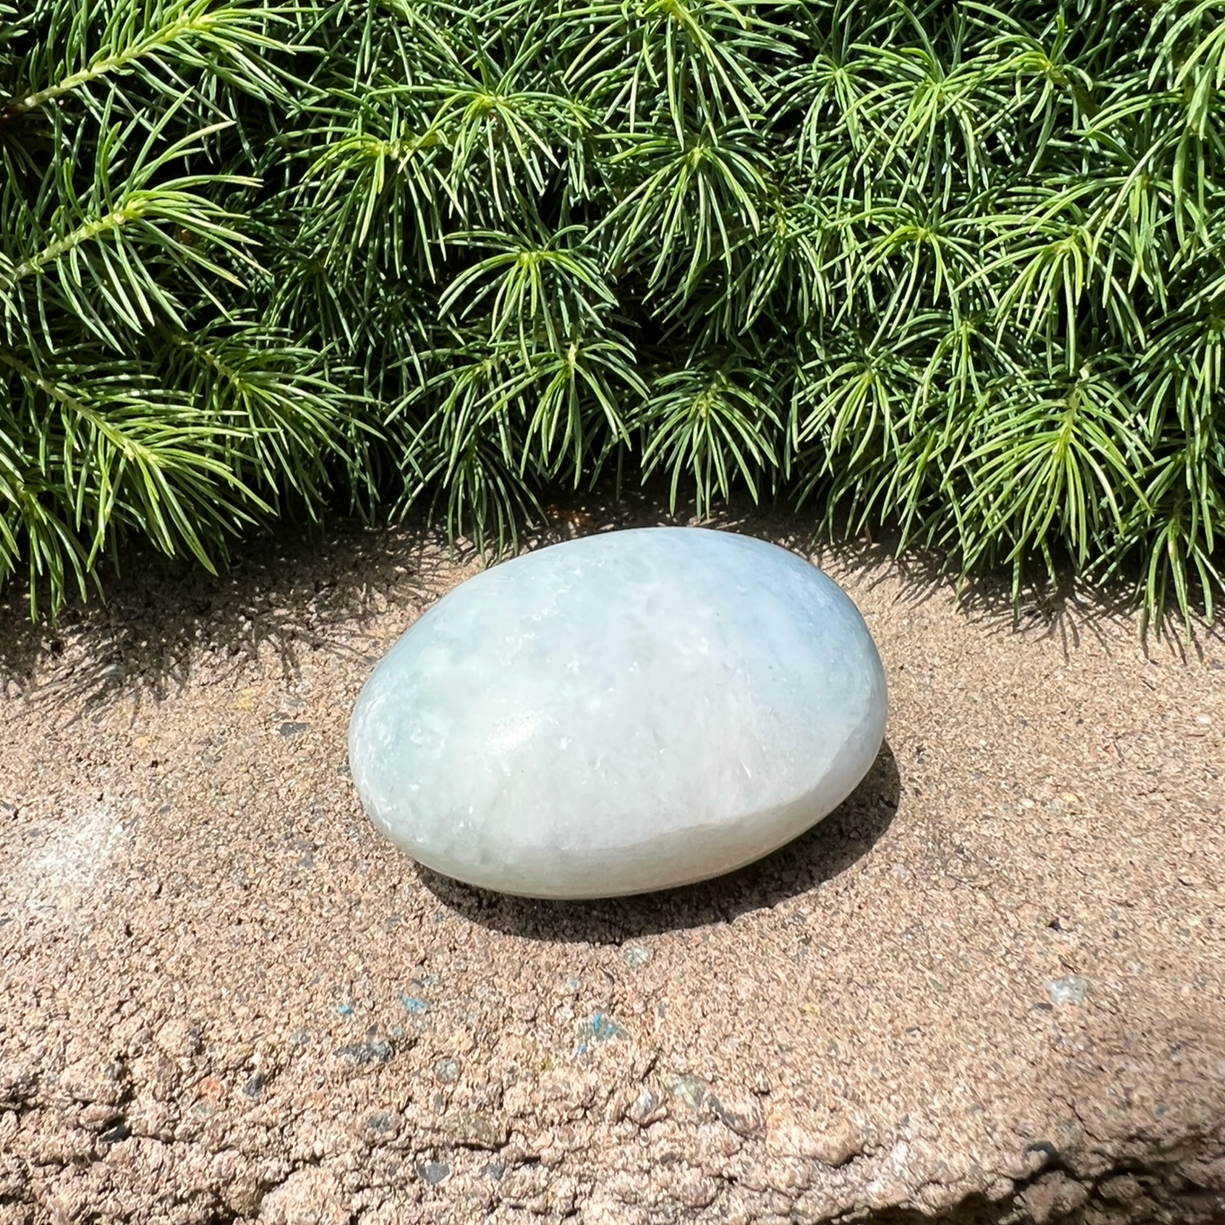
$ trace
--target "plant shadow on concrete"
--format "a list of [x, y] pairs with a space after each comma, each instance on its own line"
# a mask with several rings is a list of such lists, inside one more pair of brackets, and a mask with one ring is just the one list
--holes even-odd
[[968, 623], [987, 628], [993, 634], [1014, 634], [1057, 641], [1066, 660], [1090, 640], [1106, 650], [1137, 646], [1149, 654], [1161, 652], [1186, 663], [1201, 661], [1209, 645], [1222, 646], [1225, 621], [1219, 613], [1211, 620], [1193, 617], [1187, 620], [1169, 607], [1145, 621], [1126, 576], [1097, 584], [1077, 575], [1070, 564], [1056, 566], [1054, 577], [1027, 584], [1014, 594], [1010, 577], [999, 571], [982, 571], [959, 579], [936, 550], [900, 549], [897, 532], [885, 531], [871, 539], [849, 537], [815, 543], [814, 562], [839, 574], [878, 575], [874, 581], [900, 580], [900, 598], [916, 606], [932, 599], [954, 600]]
[[468, 919], [507, 934], [540, 940], [609, 944], [668, 931], [734, 922], [739, 916], [795, 898], [851, 869], [886, 833], [900, 805], [901, 783], [896, 758], [886, 741], [870, 770], [850, 797], [831, 814], [797, 838], [756, 863], [717, 878], [686, 887], [647, 894], [585, 902], [558, 902], [510, 897], [463, 884], [417, 865], [420, 881], [445, 905]]
[[[221, 679], [272, 650], [287, 681], [296, 677], [303, 652], [357, 653], [374, 665], [391, 643], [374, 637], [370, 626], [379, 609], [399, 604], [421, 610], [483, 562], [469, 541], [449, 541], [419, 514], [395, 526], [370, 527], [344, 520], [291, 533], [282, 529], [252, 540], [221, 575], [212, 576], [186, 559], [168, 559], [149, 546], [130, 551], [123, 572], [108, 581], [106, 602], [71, 602], [55, 620], [30, 621], [24, 612], [28, 597], [18, 584], [6, 589], [0, 604], [0, 691], [78, 718], [99, 712], [121, 695], [155, 703], [184, 688], [198, 665], [222, 663]], [[899, 552], [896, 536], [828, 535], [818, 516], [781, 507], [761, 507], [740, 496], [699, 520], [684, 508], [670, 509], [667, 490], [656, 483], [620, 495], [610, 481], [587, 493], [556, 497], [545, 505], [546, 519], [520, 541], [529, 551], [595, 532], [655, 525], [701, 526], [757, 536], [811, 557], [839, 581], [901, 581], [901, 598], [917, 607], [932, 599], [956, 599], [968, 621], [996, 632], [1057, 639], [1066, 658], [1088, 638], [1106, 649], [1132, 649], [1137, 642], [1135, 595], [1125, 575], [1113, 584], [1091, 586], [1065, 570], [1059, 583], [1025, 587], [1016, 603], [1008, 574], [980, 572], [957, 585], [939, 553], [914, 547]], [[1191, 663], [1222, 642], [1222, 616], [1186, 627], [1173, 612], [1150, 624], [1142, 645]]]
[[900, 580], [900, 598], [916, 606], [933, 599], [955, 600], [967, 621], [1001, 634], [1016, 633], [1057, 640], [1066, 659], [1088, 639], [1108, 648], [1139, 643], [1146, 650], [1167, 652], [1186, 662], [1202, 658], [1208, 644], [1222, 645], [1225, 616], [1185, 621], [1172, 606], [1143, 623], [1143, 610], [1136, 598], [1139, 570], [1125, 568], [1108, 580], [1094, 582], [1077, 573], [1070, 559], [1053, 556], [1054, 577], [1036, 572], [1015, 591], [1010, 568], [983, 569], [959, 578], [956, 565], [939, 550], [904, 544], [897, 528], [857, 532], [845, 515], [831, 521], [814, 511], [795, 510], [782, 499], [761, 506], [741, 493], [714, 507], [700, 520], [686, 514], [687, 507], [670, 508], [667, 487], [654, 480], [642, 488], [618, 494], [611, 482], [603, 482], [587, 493], [555, 497], [549, 505], [550, 524], [525, 540], [525, 545], [550, 544], [594, 531], [665, 523], [706, 527], [756, 536], [807, 556], [837, 579]]
[[304, 652], [361, 655], [373, 664], [389, 644], [372, 638], [367, 630], [378, 609], [392, 602], [421, 606], [437, 596], [446, 562], [464, 561], [465, 553], [451, 555], [430, 529], [414, 524], [381, 532], [342, 522], [326, 531], [292, 536], [284, 531], [252, 541], [221, 576], [213, 576], [186, 561], [165, 558], [151, 549], [133, 551], [123, 576], [110, 581], [106, 603], [70, 604], [57, 620], [32, 623], [23, 615], [23, 593], [15, 588], [0, 606], [0, 692], [76, 718], [100, 711], [122, 696], [135, 697], [137, 705], [164, 700], [188, 686], [196, 669], [209, 664], [211, 684], [253, 664], [263, 652], [272, 652], [286, 681], [296, 679]]

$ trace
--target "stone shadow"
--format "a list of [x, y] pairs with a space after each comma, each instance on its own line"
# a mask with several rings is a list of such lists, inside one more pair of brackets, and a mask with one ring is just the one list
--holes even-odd
[[901, 784], [896, 758], [886, 741], [868, 773], [850, 797], [816, 826], [760, 861], [723, 876], [686, 887], [654, 893], [584, 902], [559, 902], [510, 897], [457, 882], [419, 865], [415, 868], [423, 885], [447, 908], [472, 921], [506, 934], [540, 940], [616, 945], [631, 938], [725, 922], [752, 911], [770, 907], [804, 893], [845, 872], [870, 851], [890, 826], [900, 804]]

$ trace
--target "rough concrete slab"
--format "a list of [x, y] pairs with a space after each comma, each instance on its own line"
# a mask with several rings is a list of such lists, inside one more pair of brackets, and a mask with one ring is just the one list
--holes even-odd
[[[481, 894], [421, 871], [382, 841], [363, 819], [345, 770], [344, 727], [371, 665], [423, 609], [477, 566], [421, 530], [404, 530], [259, 549], [222, 581], [147, 563], [114, 588], [112, 604], [34, 631], [14, 599], [0, 620], [0, 1224], [110, 1222], [401, 1225], [408, 1222], [916, 1222], [1204, 1222], [1225, 1220], [1225, 643], [1209, 632], [1185, 654], [1159, 639], [1142, 648], [1133, 622], [1072, 600], [1031, 610], [1015, 633], [997, 604], [956, 606], [946, 585], [920, 581], [872, 547], [821, 556], [868, 617], [891, 679], [888, 746], [859, 792], [819, 828], [758, 866], [692, 890], [587, 905], [530, 903]], [[726, 525], [803, 548], [797, 522], [756, 515]], [[563, 533], [605, 525], [574, 510], [558, 516]]]

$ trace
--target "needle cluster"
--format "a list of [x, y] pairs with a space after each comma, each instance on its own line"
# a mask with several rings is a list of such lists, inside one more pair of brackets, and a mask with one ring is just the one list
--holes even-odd
[[1216, 547], [1225, 523], [1225, 0], [1023, 0], [1010, 4], [854, 0], [337, 0], [324, 4], [186, 0], [0, 0], [0, 582], [22, 566], [57, 607], [130, 534], [215, 566], [245, 527], [340, 500], [364, 510], [428, 500], [454, 531], [501, 550], [552, 487], [659, 474], [701, 514], [735, 489], [816, 505], [845, 530], [892, 523], [904, 541], [939, 550], [961, 572], [1009, 566], [1018, 591], [1027, 563], [1132, 578], [1144, 610], [1211, 611], [1223, 581]]

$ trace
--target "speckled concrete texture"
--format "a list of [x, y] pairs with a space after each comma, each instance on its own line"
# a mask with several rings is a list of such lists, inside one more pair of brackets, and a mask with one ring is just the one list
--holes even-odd
[[[0, 1224], [317, 1225], [573, 1221], [588, 1225], [823, 1222], [1113, 1223], [1225, 1221], [1225, 667], [1225, 642], [1207, 630], [1186, 650], [1072, 595], [1028, 610], [1018, 630], [990, 592], [966, 604], [871, 546], [815, 554], [864, 611], [890, 676], [887, 745], [862, 787], [825, 823], [761, 864], [691, 890], [588, 904], [524, 902], [480, 893], [420, 870], [382, 840], [363, 817], [345, 768], [345, 729], [353, 701], [375, 661], [420, 612], [478, 565], [416, 528], [258, 547], [220, 581], [147, 562], [114, 586], [111, 605], [68, 616], [55, 631], [29, 627], [13, 594], [0, 619]], [[750, 514], [722, 525], [806, 550], [806, 524]], [[646, 520], [650, 512], [559, 511], [553, 536]]]

